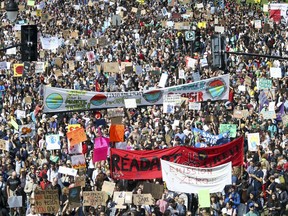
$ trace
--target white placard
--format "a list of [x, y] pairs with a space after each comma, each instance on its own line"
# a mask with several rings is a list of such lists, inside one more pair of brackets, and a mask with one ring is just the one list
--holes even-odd
[[172, 114], [174, 114], [175, 110], [175, 104], [171, 103], [163, 103], [163, 113]]
[[263, 4], [263, 12], [269, 12], [269, 9], [268, 4]]
[[201, 108], [201, 103], [191, 102], [189, 102], [189, 110], [198, 110], [198, 112]]
[[248, 144], [248, 150], [251, 151], [257, 151], [257, 146], [260, 145], [260, 138], [259, 133], [249, 133], [251, 134], [247, 134]]
[[254, 25], [256, 29], [261, 29], [262, 28], [262, 24], [261, 20], [254, 20]]
[[132, 108], [137, 108], [137, 106], [136, 99], [124, 99], [125, 107], [125, 108], [129, 108], [127, 109]]
[[282, 73], [281, 68], [279, 68], [271, 67], [270, 70], [270, 76], [274, 78], [282, 78]]
[[163, 97], [163, 103], [170, 103], [174, 104], [181, 103], [181, 95], [179, 94], [164, 94]]
[[166, 84], [166, 82], [168, 78], [168, 74], [166, 73], [162, 73], [158, 86], [162, 88], [164, 88]]
[[226, 29], [222, 26], [215, 26], [215, 32], [223, 33], [225, 30]]
[[198, 3], [200, 4], [196, 4], [197, 9], [199, 9], [204, 8], [204, 7], [203, 3]]
[[45, 63], [43, 62], [36, 62], [35, 65], [35, 73], [40, 73], [44, 72], [45, 68]]
[[269, 102], [268, 111], [275, 111], [275, 102]]
[[45, 139], [46, 143], [46, 149], [48, 150], [52, 150], [61, 149], [60, 136], [61, 135], [56, 134], [52, 134], [50, 135], [46, 135]]
[[58, 172], [58, 173], [65, 174], [72, 176], [76, 176], [77, 174], [77, 170], [75, 169], [62, 166], [60, 166]]
[[183, 69], [179, 69], [178, 73], [179, 77], [179, 79], [185, 79], [185, 71]]
[[239, 91], [245, 92], [246, 90], [246, 89], [245, 85], [239, 85], [238, 88]]
[[231, 176], [232, 168], [232, 164], [231, 162], [218, 166], [207, 168], [202, 168], [187, 166], [167, 161], [161, 159], [162, 175], [163, 179], [166, 183], [168, 189], [172, 191], [182, 192], [187, 193], [196, 193], [200, 190], [204, 189], [208, 189], [211, 193], [222, 192], [225, 186], [232, 184]]

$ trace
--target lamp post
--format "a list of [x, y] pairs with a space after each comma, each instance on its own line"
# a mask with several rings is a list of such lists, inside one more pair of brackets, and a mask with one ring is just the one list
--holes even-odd
[[11, 21], [12, 22], [14, 22], [16, 20], [18, 13], [19, 8], [18, 7], [17, 2], [16, 4], [15, 0], [10, 0], [8, 4], [6, 6], [7, 19]]

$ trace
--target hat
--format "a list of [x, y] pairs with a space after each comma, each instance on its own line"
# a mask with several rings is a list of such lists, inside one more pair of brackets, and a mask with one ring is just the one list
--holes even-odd
[[249, 208], [254, 207], [254, 203], [249, 203]]

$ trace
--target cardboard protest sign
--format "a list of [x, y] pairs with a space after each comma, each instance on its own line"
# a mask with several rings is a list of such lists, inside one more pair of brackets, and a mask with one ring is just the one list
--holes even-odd
[[85, 187], [86, 177], [85, 175], [81, 176], [76, 176], [75, 179], [75, 187], [80, 186], [81, 187]]
[[174, 29], [177, 30], [189, 30], [190, 28], [190, 23], [188, 22], [175, 22], [174, 25]]
[[154, 205], [154, 199], [151, 194], [133, 194], [133, 204], [136, 205]]
[[257, 146], [260, 145], [260, 138], [259, 133], [249, 133], [248, 135], [247, 133], [248, 145], [248, 150], [251, 151], [257, 151]]
[[47, 13], [42, 13], [41, 16], [41, 21], [43, 22], [47, 22], [49, 19], [49, 14]]
[[238, 110], [234, 109], [233, 114], [233, 118], [240, 119], [244, 118], [243, 117], [242, 110]]
[[83, 142], [87, 140], [87, 138], [84, 128], [78, 128], [72, 131], [67, 132], [67, 138], [69, 139], [71, 147], [72, 146], [78, 144], [81, 142]]
[[81, 169], [86, 168], [86, 161], [84, 155], [74, 155], [72, 156], [71, 157], [71, 163], [73, 168], [76, 169]]
[[21, 77], [23, 74], [24, 68], [24, 64], [14, 64], [14, 77]]
[[69, 204], [74, 207], [79, 207], [81, 205], [80, 202], [80, 197], [81, 187], [79, 186], [77, 187], [69, 188]]
[[106, 192], [102, 191], [83, 191], [83, 206], [91, 206], [106, 205], [106, 201], [108, 200], [108, 196]]
[[104, 181], [103, 185], [102, 186], [102, 191], [106, 192], [107, 194], [111, 196], [113, 193], [115, 188], [115, 184], [114, 182]]
[[56, 59], [54, 60], [56, 65], [61, 68], [62, 66], [62, 59], [60, 57], [56, 57], [58, 58], [54, 58]]
[[9, 141], [1, 139], [0, 140], [0, 150], [9, 151]]
[[59, 207], [59, 199], [58, 190], [52, 190], [49, 189], [45, 190], [35, 190], [35, 210], [37, 214], [42, 214], [47, 213], [54, 214], [58, 213]]
[[107, 112], [108, 118], [119, 117], [119, 116], [124, 117], [124, 109], [122, 108], [110, 108], [112, 109], [107, 109]]
[[106, 72], [115, 73], [119, 73], [119, 66], [118, 62], [111, 62], [107, 63], [103, 63], [103, 71]]
[[101, 37], [97, 39], [97, 44], [100, 46], [104, 46], [108, 45], [108, 41], [106, 37]]
[[111, 125], [110, 128], [110, 142], [123, 142], [124, 140], [124, 125]]
[[[124, 191], [115, 191], [113, 195], [113, 200], [117, 205], [121, 204], [130, 204], [132, 203], [132, 192]], [[123, 200], [123, 203], [122, 202], [122, 200], [119, 199], [124, 199]], [[118, 201], [120, 200], [120, 202]]]
[[89, 47], [93, 47], [97, 45], [97, 39], [95, 38], [91, 38], [87, 40], [87, 44]]
[[119, 116], [117, 117], [112, 117], [111, 120], [111, 124], [115, 124], [113, 125], [117, 124], [115, 125], [120, 124], [120, 126], [123, 122], [121, 121], [123, 121], [123, 117]]
[[145, 182], [144, 184], [143, 193], [145, 194], [149, 194], [149, 193], [151, 194], [153, 198], [157, 199], [161, 199], [164, 191], [164, 186], [159, 184], [151, 183], [149, 183]]

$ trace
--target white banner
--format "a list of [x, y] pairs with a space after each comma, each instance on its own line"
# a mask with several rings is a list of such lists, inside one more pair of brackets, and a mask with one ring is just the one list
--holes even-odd
[[199, 190], [208, 189], [211, 193], [222, 192], [226, 184], [227, 185], [232, 184], [231, 176], [232, 174], [232, 163], [230, 162], [219, 166], [208, 168], [203, 168], [187, 166], [163, 160], [161, 160], [162, 174], [163, 181], [165, 181], [168, 189], [172, 191], [178, 192], [191, 193], [197, 193]]
[[70, 168], [62, 166], [60, 166], [58, 172], [58, 173], [65, 174], [73, 176], [76, 176], [77, 174], [77, 170], [75, 169]]
[[149, 90], [144, 92], [140, 91], [124, 92], [92, 92], [77, 90], [57, 88], [45, 86], [44, 89], [44, 112], [48, 113], [81, 110], [100, 109], [106, 108], [121, 107], [125, 106], [124, 99], [136, 99], [137, 106], [147, 106], [163, 104], [163, 94], [181, 94], [181, 97], [188, 98], [190, 102], [199, 102], [206, 101], [209, 99], [213, 101], [218, 100], [228, 100], [229, 94], [229, 75], [224, 75], [204, 80], [202, 80], [186, 84], [169, 87], [166, 88]]

